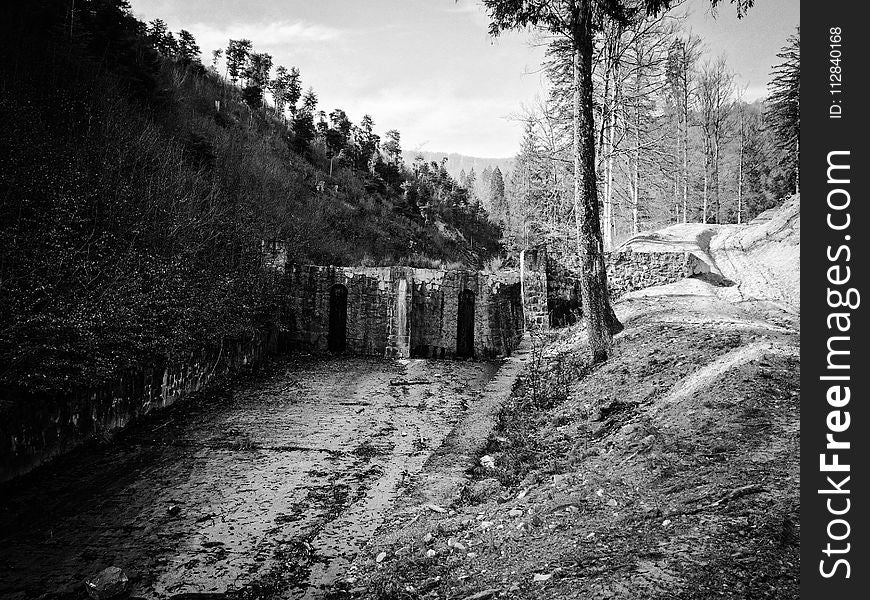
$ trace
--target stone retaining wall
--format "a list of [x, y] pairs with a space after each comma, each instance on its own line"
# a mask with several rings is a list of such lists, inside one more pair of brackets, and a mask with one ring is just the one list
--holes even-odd
[[278, 337], [276, 332], [256, 336], [248, 340], [225, 341], [223, 346], [166, 366], [146, 368], [121, 374], [114, 385], [96, 390], [87, 390], [55, 398], [36, 396], [6, 396], [0, 408], [0, 482], [27, 472], [54, 457], [65, 453], [89, 439], [109, 436], [135, 419], [157, 409], [167, 407], [190, 393], [200, 390], [216, 377], [232, 371], [253, 367], [260, 362], [265, 354], [277, 349]]
[[610, 296], [615, 300], [631, 291], [671, 283], [709, 271], [709, 266], [691, 252], [633, 252], [629, 250], [609, 254], [607, 258], [607, 266]]

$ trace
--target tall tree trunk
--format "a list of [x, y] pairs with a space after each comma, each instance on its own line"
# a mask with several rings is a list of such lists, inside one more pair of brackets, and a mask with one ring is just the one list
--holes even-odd
[[582, 207], [582, 214], [578, 211], [577, 228], [581, 267], [581, 290], [583, 309], [592, 360], [598, 362], [606, 360], [611, 351], [612, 335], [623, 329], [610, 304], [600, 224], [596, 182], [594, 147], [595, 139], [592, 94], [592, 62], [593, 48], [591, 0], [578, 0], [574, 36], [574, 122], [575, 210]]
[[640, 153], [640, 105], [639, 97], [636, 101], [635, 112], [635, 131], [634, 160], [632, 178], [632, 234], [637, 236], [638, 232], [639, 187]]
[[580, 58], [580, 50], [575, 50], [573, 60], [573, 112], [572, 116], [573, 122], [573, 162], [574, 172], [573, 207], [577, 252], [582, 258], [583, 252], [581, 241], [581, 215], [580, 206], [582, 202], [581, 165], [580, 147], [581, 125], [580, 121], [581, 117]]
[[606, 193], [605, 200], [608, 206], [609, 218], [607, 233], [610, 245], [608, 249], [612, 249], [615, 229], [615, 223], [613, 217], [613, 184], [614, 162], [615, 131], [616, 125], [616, 116], [614, 111], [611, 117], [611, 128], [608, 134], [609, 139], [608, 144], [607, 171]]
[[[683, 222], [687, 223], [688, 185], [689, 177], [688, 154], [688, 112], [689, 108], [688, 103], [688, 75], [684, 72], [684, 78], [683, 101], [682, 105], [683, 113], [683, 151], [682, 155], [683, 161]], [[684, 67], [686, 71], [689, 67]]]
[[795, 193], [798, 194], [800, 193], [800, 137], [798, 136], [795, 143], [796, 147], [796, 153], [795, 176]]
[[738, 203], [737, 210], [737, 224], [742, 224], [742, 206], [743, 184], [743, 161], [745, 140], [744, 115], [745, 107], [741, 105], [739, 114], [739, 132], [740, 136], [739, 140], [738, 174], [738, 180], [737, 199]]
[[720, 152], [720, 143], [718, 134], [714, 137], [713, 144], [713, 163], [712, 167], [713, 183], [713, 193], [714, 205], [713, 209], [715, 221], [718, 225], [721, 221], [720, 216], [720, 205], [719, 174]]
[[703, 212], [702, 217], [702, 223], [707, 223], [708, 205], [709, 172], [710, 168], [710, 146], [709, 135], [707, 132], [707, 128], [705, 126], [704, 157], [703, 193], [702, 200], [702, 208]]

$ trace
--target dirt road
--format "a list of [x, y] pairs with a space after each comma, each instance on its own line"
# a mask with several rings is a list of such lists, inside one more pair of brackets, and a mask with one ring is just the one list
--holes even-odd
[[0, 597], [82, 596], [82, 579], [112, 564], [122, 567], [133, 579], [133, 595], [150, 598], [245, 589], [247, 596], [313, 597], [342, 570], [377, 525], [405, 480], [418, 471], [471, 403], [472, 407], [498, 369], [498, 363], [407, 360], [391, 361], [360, 358], [318, 359], [296, 357], [277, 362], [266, 375], [236, 384], [232, 392], [204, 395], [135, 426], [113, 442], [82, 449], [0, 490]]

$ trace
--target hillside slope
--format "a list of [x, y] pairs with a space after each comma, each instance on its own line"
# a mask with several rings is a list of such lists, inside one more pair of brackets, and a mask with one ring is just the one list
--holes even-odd
[[183, 358], [207, 348], [219, 350], [226, 339], [240, 339], [273, 325], [277, 309], [275, 275], [263, 269], [263, 241], [282, 240], [288, 245], [291, 261], [351, 265], [479, 266], [500, 251], [500, 229], [467, 201], [467, 192], [442, 172], [408, 170], [378, 145], [378, 139], [365, 124], [315, 122], [316, 96], [292, 115], [250, 99], [250, 84], [244, 90], [194, 59], [159, 50], [144, 24], [133, 18], [126, 0], [80, 0], [74, 3], [34, 0], [9, 7], [0, 23], [0, 117], [6, 125], [0, 146], [0, 388], [10, 397], [33, 392], [55, 395], [112, 383], [120, 372]]

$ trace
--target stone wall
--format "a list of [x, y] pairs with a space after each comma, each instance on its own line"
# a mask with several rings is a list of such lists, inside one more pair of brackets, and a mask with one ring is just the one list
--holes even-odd
[[473, 353], [475, 357], [489, 357], [509, 354], [518, 344], [523, 332], [523, 310], [519, 288], [519, 274], [515, 272], [490, 273], [464, 270], [441, 270], [404, 267], [338, 267], [287, 265], [285, 277], [285, 304], [282, 311], [282, 332], [292, 348], [314, 351], [327, 351], [329, 347], [330, 325], [330, 291], [336, 284], [347, 288], [346, 323], [346, 352], [356, 354], [407, 357], [451, 358], [456, 355], [461, 292], [468, 290], [473, 294]]
[[[634, 252], [630, 250], [610, 253], [606, 256], [609, 292], [614, 301], [632, 291], [675, 282], [685, 278], [711, 272], [706, 262], [691, 252]], [[575, 260], [568, 264], [564, 261], [547, 260], [544, 282], [546, 289], [546, 319], [540, 315], [537, 320], [548, 322], [551, 327], [559, 327], [575, 323], [582, 314], [580, 291], [579, 266]], [[535, 300], [532, 305], [540, 306], [540, 300]], [[538, 289], [536, 293], [540, 297], [541, 293]]]
[[610, 295], [614, 300], [631, 291], [674, 282], [709, 271], [709, 266], [690, 252], [633, 252], [629, 250], [608, 254], [607, 265]]
[[550, 323], [548, 300], [548, 289], [547, 272], [549, 261], [545, 247], [534, 248], [520, 252], [520, 275], [522, 303], [524, 308], [526, 328], [533, 330], [549, 329]]
[[310, 351], [326, 351], [328, 347], [330, 292], [334, 285], [343, 285], [347, 290], [347, 351], [356, 354], [383, 354], [390, 334], [389, 325], [392, 307], [396, 300], [396, 283], [393, 279], [392, 270], [401, 268], [381, 267], [363, 268], [300, 265], [291, 265], [286, 266], [284, 281], [282, 283], [284, 300], [280, 320], [283, 337], [291, 349]]
[[251, 367], [259, 363], [265, 354], [276, 350], [278, 342], [277, 332], [255, 336], [250, 340], [225, 341], [222, 348], [209, 351], [169, 365], [142, 369], [121, 374], [114, 385], [95, 390], [83, 390], [77, 393], [54, 398], [37, 396], [5, 396], [0, 407], [0, 481], [4, 481], [28, 471], [56, 456], [65, 453], [89, 439], [106, 436], [123, 427], [133, 420], [154, 410], [171, 405], [186, 395], [201, 389], [216, 377], [237, 370]]

